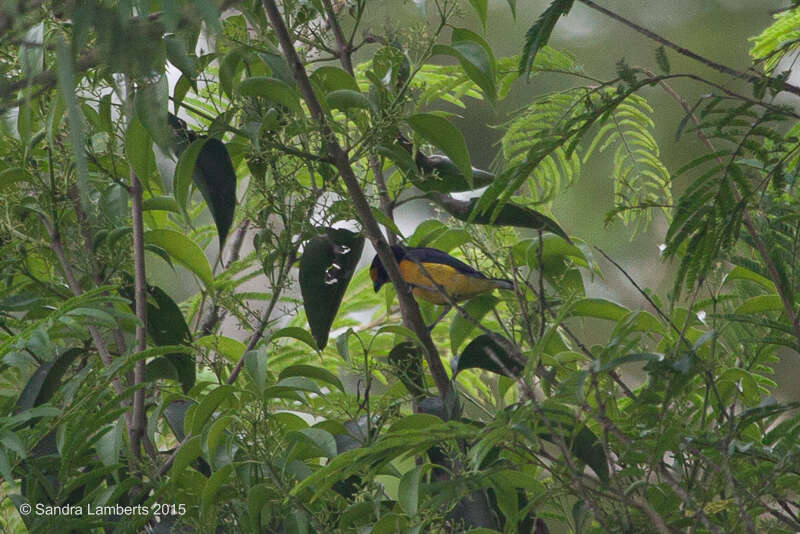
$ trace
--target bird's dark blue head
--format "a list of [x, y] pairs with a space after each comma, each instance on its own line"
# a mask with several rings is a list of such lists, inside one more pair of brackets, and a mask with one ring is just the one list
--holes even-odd
[[[378, 292], [381, 287], [388, 281], [388, 275], [377, 254], [376, 254], [371, 264], [370, 271], [370, 276], [373, 283], [373, 288], [375, 292]], [[398, 245], [393, 245], [391, 248], [397, 262], [399, 263], [405, 255], [404, 249]]]

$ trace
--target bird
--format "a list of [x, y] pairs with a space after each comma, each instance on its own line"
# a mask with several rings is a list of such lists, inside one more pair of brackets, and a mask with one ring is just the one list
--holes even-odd
[[[489, 292], [495, 289], [514, 289], [513, 281], [506, 279], [490, 278], [465, 263], [438, 249], [427, 247], [406, 247], [394, 244], [391, 249], [398, 264], [401, 276], [411, 286], [413, 295], [418, 299], [445, 306], [444, 312], [428, 327], [429, 331], [450, 311], [451, 303], [469, 299], [475, 296]], [[376, 253], [370, 268], [370, 274], [374, 291], [378, 292], [388, 280], [388, 274]]]

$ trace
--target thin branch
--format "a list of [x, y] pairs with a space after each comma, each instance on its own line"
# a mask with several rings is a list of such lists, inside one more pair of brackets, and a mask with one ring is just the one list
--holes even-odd
[[800, 96], [800, 87], [796, 86], [775, 78], [748, 73], [737, 70], [709, 59], [678, 45], [659, 35], [597, 4], [591, 0], [578, 0], [583, 4], [602, 13], [611, 18], [629, 27], [652, 40], [685, 56], [695, 60], [714, 70], [739, 79], [743, 79], [751, 83], [762, 83], [766, 81], [784, 91]]

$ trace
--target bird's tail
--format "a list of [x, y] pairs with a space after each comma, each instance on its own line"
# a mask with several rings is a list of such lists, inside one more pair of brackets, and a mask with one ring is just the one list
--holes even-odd
[[495, 288], [513, 290], [514, 286], [513, 281], [506, 279], [489, 279], [493, 284]]

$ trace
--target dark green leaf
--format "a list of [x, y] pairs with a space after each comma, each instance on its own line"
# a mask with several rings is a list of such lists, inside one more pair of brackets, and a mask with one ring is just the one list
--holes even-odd
[[468, 182], [472, 180], [472, 170], [469, 153], [467, 149], [465, 140], [461, 132], [445, 118], [431, 113], [420, 113], [407, 118], [408, 122], [416, 133], [435, 146], [443, 150], [452, 161], [463, 176], [467, 177]]
[[466, 369], [475, 368], [481, 369], [505, 376], [518, 377], [524, 368], [523, 363], [515, 360], [510, 353], [511, 342], [497, 335], [482, 334], [470, 342], [458, 358], [454, 370], [454, 375]]
[[236, 203], [236, 185], [237, 179], [229, 153], [225, 145], [217, 139], [209, 137], [203, 145], [195, 161], [194, 170], [192, 177], [194, 183], [203, 196], [214, 220], [217, 230], [221, 251], [224, 246], [226, 238], [233, 222]]
[[537, 21], [527, 32], [525, 38], [525, 42], [519, 67], [520, 75], [524, 74], [529, 77], [532, 64], [540, 49], [546, 45], [557, 22], [560, 17], [568, 14], [573, 4], [574, 0], [553, 0], [549, 7], [545, 10]]
[[478, 224], [489, 224], [499, 226], [512, 226], [536, 229], [552, 233], [561, 237], [569, 243], [572, 243], [568, 236], [553, 219], [537, 211], [511, 203], [506, 203], [496, 216], [492, 216], [496, 202], [489, 205], [485, 211], [478, 211], [478, 204], [481, 200], [474, 198], [466, 202], [443, 197], [435, 200], [449, 213], [460, 220], [472, 222]]
[[364, 241], [363, 237], [348, 230], [329, 228], [325, 234], [316, 237], [307, 243], [300, 261], [299, 272], [299, 279], [304, 306], [312, 334], [319, 349], [326, 347], [329, 332], [337, 313], [346, 289], [353, 274], [363, 249]]
[[46, 362], [40, 365], [29, 379], [18, 399], [15, 408], [15, 412], [21, 412], [47, 402], [55, 393], [61, 384], [61, 380], [71, 364], [79, 356], [86, 352], [80, 348], [70, 348], [51, 362]]
[[339, 89], [330, 92], [325, 97], [328, 104], [332, 109], [337, 109], [345, 111], [352, 108], [361, 109], [370, 109], [370, 102], [363, 93], [349, 89]]

